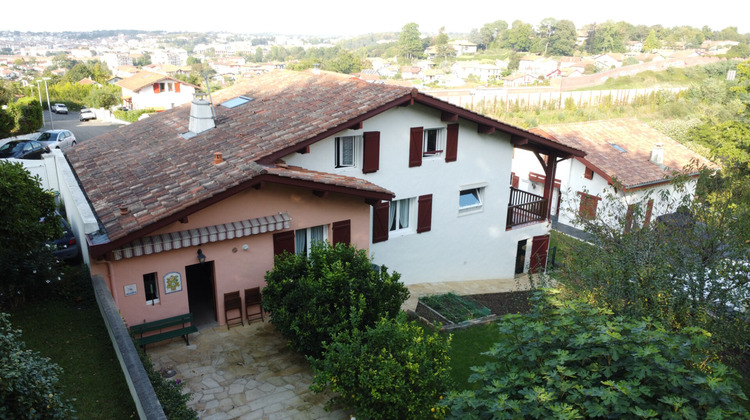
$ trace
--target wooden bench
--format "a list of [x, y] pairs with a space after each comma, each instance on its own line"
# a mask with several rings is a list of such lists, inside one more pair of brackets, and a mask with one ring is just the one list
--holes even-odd
[[[189, 344], [188, 334], [198, 332], [197, 328], [193, 325], [193, 313], [189, 313], [181, 315], [136, 325], [130, 327], [130, 331], [135, 334], [138, 345], [143, 347], [147, 344], [182, 336], [188, 346]], [[144, 336], [145, 333], [153, 332], [158, 330], [158, 333]]]

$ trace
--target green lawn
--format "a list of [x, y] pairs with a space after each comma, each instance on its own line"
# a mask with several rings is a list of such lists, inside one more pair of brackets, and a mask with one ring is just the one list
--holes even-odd
[[[481, 366], [492, 359], [481, 354], [487, 351], [491, 348], [492, 344], [498, 341], [498, 329], [494, 323], [490, 323], [468, 328], [459, 329], [451, 331], [452, 337], [451, 347], [449, 352], [451, 368], [451, 376], [455, 385], [454, 390], [461, 390], [476, 389], [477, 385], [468, 383], [469, 376], [473, 373], [470, 368], [473, 366]], [[450, 333], [444, 332], [443, 336]]]
[[126, 419], [138, 417], [136, 410], [119, 363], [97, 306], [93, 302], [83, 305], [66, 304], [59, 301], [27, 304], [21, 309], [11, 313], [11, 322], [14, 328], [22, 330], [22, 337], [28, 349], [34, 350], [61, 366], [63, 370], [59, 382], [64, 398], [72, 401], [77, 417], [81, 419]]

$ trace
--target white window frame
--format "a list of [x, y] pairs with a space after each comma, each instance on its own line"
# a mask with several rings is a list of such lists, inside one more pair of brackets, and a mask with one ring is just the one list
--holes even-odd
[[[423, 131], [423, 157], [429, 158], [432, 157], [438, 157], [442, 155], [444, 151], [445, 147], [447, 132], [446, 127], [436, 127], [432, 128], [425, 128]], [[428, 138], [431, 132], [434, 132], [436, 137], [435, 140], [435, 150], [428, 150]]]
[[[322, 228], [322, 241], [328, 241], [328, 225], [319, 225], [295, 230], [295, 251], [298, 255], [309, 255], [312, 247], [312, 229], [318, 228]], [[298, 238], [303, 232], [305, 236], [305, 245], [304, 254], [303, 254], [299, 248], [299, 243]]]
[[[334, 145], [335, 149], [334, 158], [334, 163], [336, 168], [354, 168], [359, 166], [358, 150], [361, 148], [362, 139], [361, 141], [362, 136], [354, 135], [345, 135], [343, 136], [338, 136], [334, 138]], [[342, 162], [343, 153], [344, 149], [343, 148], [344, 140], [351, 139], [352, 149], [352, 163]]]
[[[483, 210], [485, 202], [485, 188], [487, 185], [487, 183], [480, 183], [478, 184], [465, 185], [459, 187], [458, 202], [458, 207], [459, 215], [470, 214], [480, 212]], [[465, 206], [461, 206], [460, 202], [462, 193], [471, 191], [476, 191], [479, 203]]]
[[[404, 198], [406, 199], [392, 200], [389, 207], [389, 221], [388, 223], [389, 237], [399, 236], [416, 232], [416, 226], [417, 222], [416, 218], [417, 206], [417, 202], [416, 198]], [[402, 216], [405, 209], [403, 203], [408, 203], [408, 210], [406, 208], [407, 226], [403, 228], [399, 227], [399, 221]], [[392, 214], [391, 209], [395, 209]]]

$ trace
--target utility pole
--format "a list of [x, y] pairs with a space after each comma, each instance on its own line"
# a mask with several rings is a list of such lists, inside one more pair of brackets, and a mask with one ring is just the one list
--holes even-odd
[[51, 105], [50, 105], [48, 88], [47, 81], [50, 78], [43, 78], [45, 85], [46, 94], [48, 106], [48, 109], [50, 113], [50, 120], [52, 129], [54, 130], [54, 122], [52, 116]]
[[45, 125], [45, 121], [44, 114], [43, 105], [40, 87], [40, 80], [36, 80], [36, 81], [38, 88], [39, 98], [40, 104], [42, 107], [42, 112], [43, 124], [43, 128]]

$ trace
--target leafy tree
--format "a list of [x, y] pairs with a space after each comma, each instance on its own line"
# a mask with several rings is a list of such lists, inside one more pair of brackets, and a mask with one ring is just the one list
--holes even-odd
[[69, 401], [62, 399], [61, 392], [58, 384], [58, 377], [62, 370], [58, 365], [53, 363], [47, 358], [41, 356], [36, 352], [26, 349], [25, 343], [21, 339], [21, 332], [12, 328], [8, 314], [0, 312], [0, 378], [0, 399], [3, 403], [0, 407], [0, 418], [7, 419], [68, 419], [75, 418], [73, 408]]
[[43, 124], [42, 117], [42, 107], [40, 103], [36, 98], [30, 97], [24, 97], [13, 103], [8, 106], [8, 112], [14, 120], [14, 124], [13, 135], [25, 134], [34, 132], [41, 128]]
[[[435, 332], [426, 333], [422, 327], [413, 322], [407, 322], [403, 312], [395, 319], [382, 318], [372, 327], [368, 326], [364, 331], [357, 328], [342, 331], [334, 335], [331, 342], [324, 345], [324, 354], [320, 360], [309, 358], [315, 372], [315, 377], [311, 389], [316, 392], [333, 391], [336, 397], [329, 401], [330, 405], [341, 404], [353, 410], [357, 418], [377, 419], [442, 418], [446, 409], [437, 405], [446, 393], [449, 381], [449, 353], [450, 337], [446, 341]], [[352, 316], [356, 320], [360, 315], [353, 311]]]
[[201, 59], [198, 58], [193, 56], [189, 56], [186, 60], [186, 65], [192, 66], [194, 64], [199, 64], [201, 63]]
[[361, 60], [348, 51], [342, 49], [333, 59], [326, 61], [323, 67], [327, 70], [347, 74], [361, 72], [362, 66]]
[[469, 38], [470, 41], [477, 44], [478, 48], [485, 50], [491, 47], [492, 44], [501, 39], [503, 33], [508, 27], [508, 23], [503, 20], [499, 20], [494, 22], [485, 24], [480, 30], [472, 29]]
[[543, 45], [543, 49], [540, 49], [539, 53], [540, 52], [546, 56], [549, 46], [551, 38], [556, 31], [557, 24], [557, 20], [553, 18], [549, 17], [542, 20], [539, 25], [537, 31], [537, 37], [541, 45]]
[[260, 63], [263, 62], [263, 51], [261, 47], [257, 47], [255, 51], [255, 55], [254, 60], [256, 63]]
[[532, 298], [534, 307], [529, 315], [510, 314], [498, 322], [500, 338], [485, 355], [492, 360], [483, 366], [475, 367], [469, 381], [480, 385], [476, 390], [450, 394], [445, 403], [450, 409], [450, 417], [464, 419], [531, 418], [584, 418], [603, 417], [626, 418], [738, 418], [748, 414], [737, 400], [747, 400], [737, 382], [736, 373], [717, 361], [708, 333], [697, 328], [684, 328], [675, 334], [649, 318], [614, 317], [610, 310], [596, 307], [581, 300], [565, 300], [538, 292]]
[[70, 59], [66, 53], [59, 53], [53, 57], [52, 61], [55, 68], [60, 69], [72, 69], [75, 64], [77, 64], [77, 61]]
[[576, 45], [577, 37], [575, 24], [571, 21], [567, 20], [561, 20], [556, 22], [555, 29], [549, 40], [549, 47], [547, 51], [550, 55], [559, 56], [572, 56], [574, 53]]
[[91, 107], [98, 108], [109, 109], [120, 104], [121, 102], [121, 89], [116, 85], [107, 85], [100, 88], [91, 90], [86, 99], [86, 103]]
[[420, 37], [419, 26], [415, 23], [407, 23], [403, 27], [398, 40], [399, 57], [404, 60], [409, 61], [415, 58], [420, 58], [423, 54], [424, 48]]
[[0, 307], [11, 307], [20, 304], [27, 297], [33, 297], [44, 292], [44, 284], [54, 276], [52, 255], [45, 243], [61, 234], [60, 224], [56, 218], [54, 198], [50, 192], [43, 190], [40, 186], [38, 177], [32, 177], [22, 164], [0, 160], [0, 206], [3, 210], [0, 214], [0, 270], [4, 277], [0, 285]]
[[727, 52], [726, 57], [730, 59], [733, 58], [746, 58], [750, 57], [750, 45], [746, 44], [739, 44], [731, 47]]
[[436, 49], [437, 56], [444, 60], [450, 57], [455, 56], [456, 52], [448, 43], [449, 38], [445, 31], [445, 27], [441, 27], [438, 34], [434, 40], [434, 45]]
[[609, 52], [625, 52], [624, 39], [624, 31], [614, 22], [609, 21], [602, 24], [594, 24], [589, 31], [585, 46], [588, 53], [595, 54], [599, 54]]
[[[263, 290], [263, 305], [265, 310], [271, 313], [272, 322], [279, 331], [290, 340], [290, 346], [308, 356], [319, 358], [323, 350], [323, 343], [328, 342], [337, 333], [355, 328], [363, 330], [368, 326], [373, 326], [382, 317], [394, 317], [400, 310], [401, 304], [409, 297], [408, 289], [400, 282], [398, 273], [388, 274], [385, 265], [375, 270], [365, 252], [344, 244], [332, 246], [325, 244], [314, 244], [309, 256], [288, 254], [277, 256], [273, 270], [266, 273], [267, 286]], [[353, 325], [349, 315], [353, 312], [358, 314], [358, 322]]]
[[519, 20], [515, 20], [512, 25], [511, 28], [503, 32], [503, 46], [518, 52], [528, 52], [532, 46], [532, 42], [531, 38], [533, 34], [532, 26]]
[[644, 52], [651, 52], [660, 48], [661, 45], [659, 41], [656, 37], [656, 33], [652, 29], [647, 38], [644, 40], [642, 50]]

